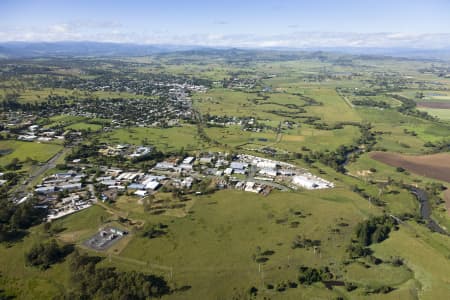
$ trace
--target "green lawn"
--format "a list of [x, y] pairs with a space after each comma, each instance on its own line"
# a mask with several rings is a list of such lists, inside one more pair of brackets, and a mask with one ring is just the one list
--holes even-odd
[[65, 127], [65, 129], [80, 130], [84, 130], [97, 131], [102, 129], [102, 126], [97, 124], [92, 124], [84, 122], [78, 122], [80, 123], [75, 123]]
[[10, 162], [12, 159], [17, 158], [21, 161], [25, 161], [28, 157], [34, 160], [41, 162], [45, 162], [62, 149], [62, 146], [55, 144], [49, 143], [27, 142], [12, 140], [2, 140], [0, 143], [0, 150], [12, 150], [12, 152], [6, 155], [0, 157], [0, 165], [4, 165]]

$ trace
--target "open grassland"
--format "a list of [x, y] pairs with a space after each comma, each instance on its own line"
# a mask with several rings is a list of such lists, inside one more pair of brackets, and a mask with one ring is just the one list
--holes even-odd
[[323, 106], [315, 106], [307, 108], [308, 113], [312, 113], [312, 114], [321, 118], [328, 123], [332, 123], [346, 121], [354, 121], [356, 122], [361, 121], [361, 118], [356, 111], [347, 104], [343, 98], [338, 95], [334, 89], [328, 88], [318, 88], [306, 90], [305, 95], [313, 98], [323, 103]]
[[[395, 267], [387, 263], [367, 268], [357, 261], [347, 265], [341, 264], [347, 257], [346, 247], [352, 238], [355, 225], [369, 216], [380, 213], [379, 209], [339, 185], [336, 189], [319, 191], [275, 192], [266, 197], [240, 191], [222, 191], [208, 196], [194, 196], [193, 205], [186, 216], [154, 215], [146, 213], [136, 197], [121, 197], [114, 206], [96, 206], [58, 220], [52, 224], [52, 228], [59, 229], [57, 236], [59, 240], [80, 245], [102, 226], [116, 224], [118, 216], [151, 224], [163, 223], [168, 226], [166, 235], [152, 239], [142, 237], [139, 231], [135, 232], [103, 261], [101, 266], [113, 266], [123, 270], [136, 270], [161, 274], [169, 278], [173, 286], [191, 286], [187, 291], [170, 295], [167, 299], [213, 299], [223, 297], [245, 297], [251, 285], [257, 287], [261, 298], [270, 296], [271, 299], [310, 299], [316, 297], [328, 299], [342, 296], [353, 299], [413, 299], [417, 293], [427, 299], [446, 295], [448, 278], [443, 272], [448, 269], [445, 254], [450, 246], [444, 238], [412, 223], [391, 234], [388, 240], [372, 247], [375, 251], [374, 255], [388, 261], [393, 255], [406, 258], [405, 266]], [[32, 293], [37, 293], [36, 299], [48, 299], [69, 287], [68, 263], [59, 263], [42, 273], [34, 268], [25, 266], [23, 255], [17, 255], [18, 249], [27, 249], [38, 240], [47, 239], [48, 235], [39, 225], [20, 243], [10, 248], [0, 244], [0, 262], [4, 266], [2, 284], [8, 292], [19, 288], [18, 295], [25, 298]], [[343, 288], [325, 289], [321, 283], [290, 289], [281, 293], [268, 290], [264, 286], [288, 280], [297, 281], [299, 265], [319, 267], [328, 265], [338, 278], [358, 284], [359, 288], [350, 293]], [[320, 252], [304, 248], [292, 249], [291, 244], [297, 235], [321, 241]], [[394, 291], [386, 295], [365, 295], [363, 289], [381, 287], [387, 285], [394, 287]], [[392, 201], [409, 201], [404, 194], [392, 195]], [[438, 263], [428, 263], [427, 258], [437, 255]], [[268, 261], [257, 263], [255, 259], [265, 257]], [[349, 224], [339, 228], [339, 223]], [[93, 255], [104, 255], [93, 251]], [[341, 229], [336, 233], [331, 229]]]
[[448, 237], [435, 233], [430, 233], [428, 229], [411, 222], [408, 226], [402, 226], [401, 230], [392, 233], [389, 239], [372, 247], [377, 255], [382, 259], [389, 259], [390, 257], [399, 256], [405, 258], [405, 265], [414, 272], [414, 277], [412, 284], [403, 294], [403, 299], [411, 299], [416, 292], [420, 299], [446, 299], [450, 293], [450, 274], [448, 271], [450, 267], [449, 255], [450, 253], [450, 245]]
[[84, 122], [78, 122], [80, 123], [75, 123], [65, 127], [65, 129], [70, 129], [78, 131], [79, 130], [97, 131], [102, 129], [102, 126], [97, 124], [92, 124]]
[[182, 148], [188, 151], [202, 150], [200, 141], [197, 135], [197, 128], [192, 125], [185, 125], [181, 127], [176, 127], [161, 129], [163, 128], [150, 128], [134, 127], [123, 129], [116, 129], [109, 133], [102, 134], [100, 139], [108, 143], [124, 143], [138, 145], [148, 144], [155, 146], [159, 150], [165, 152], [178, 151], [182, 149]]
[[0, 165], [4, 165], [8, 163], [15, 158], [19, 159], [21, 161], [25, 161], [28, 157], [39, 162], [45, 162], [62, 149], [62, 146], [55, 144], [49, 143], [27, 142], [12, 140], [2, 140], [0, 143], [0, 151], [6, 151], [7, 154], [0, 157]]
[[428, 112], [427, 113], [440, 119], [441, 120], [446, 121], [450, 120], [450, 107], [449, 109], [433, 108], [428, 108], [420, 107], [418, 108], [422, 111]]
[[391, 110], [365, 109], [358, 109], [359, 113], [364, 120], [371, 123], [374, 131], [382, 132], [381, 137], [378, 137], [378, 147], [389, 151], [413, 154], [418, 154], [422, 153], [426, 150], [423, 146], [425, 142], [432, 141], [430, 142], [440, 141], [450, 135], [450, 127], [444, 123], [438, 125], [433, 122], [419, 119], [414, 117], [403, 115], [396, 111]]
[[[224, 191], [208, 196], [199, 196], [186, 218], [170, 218], [166, 216], [151, 216], [149, 222], [161, 222], [168, 225], [168, 236], [150, 240], [142, 237], [134, 238], [120, 256], [172, 268], [175, 281], [180, 285], [189, 284], [193, 288], [181, 296], [187, 298], [215, 298], [226, 295], [232, 296], [235, 292], [245, 292], [252, 284], [260, 288], [262, 283], [258, 264], [251, 257], [267, 250], [273, 251], [267, 262], [262, 265], [265, 283], [275, 283], [284, 279], [295, 280], [297, 272], [296, 265], [303, 264], [318, 266], [341, 260], [345, 255], [345, 246], [349, 241], [350, 229], [346, 229], [342, 234], [333, 234], [329, 232], [340, 221], [349, 223], [351, 228], [358, 221], [375, 212], [367, 202], [348, 192], [342, 191], [327, 191], [292, 193], [275, 192], [267, 197], [236, 191]], [[312, 250], [291, 248], [291, 243], [297, 234], [322, 241], [321, 256], [314, 254]], [[276, 299], [285, 297], [292, 299], [321, 292], [313, 286], [289, 291], [280, 295], [272, 294]], [[335, 294], [323, 290], [323, 296]], [[298, 212], [305, 216], [299, 218]], [[226, 281], [227, 285], [219, 284]], [[177, 300], [177, 294], [172, 297]]]
[[315, 151], [329, 150], [333, 150], [337, 148], [341, 145], [346, 145], [353, 144], [360, 134], [358, 128], [354, 126], [345, 126], [341, 129], [329, 130], [320, 130], [312, 128], [308, 126], [303, 126], [298, 128], [287, 130], [282, 133], [281, 141], [278, 143], [278, 147], [282, 148], [288, 151], [295, 152], [299, 152], [303, 146]]
[[410, 156], [387, 152], [373, 152], [369, 155], [374, 159], [396, 167], [401, 167], [409, 171], [419, 175], [428, 177], [448, 182], [450, 182], [450, 167], [449, 163], [450, 159], [450, 154], [446, 153], [442, 153], [430, 155], [414, 156]]

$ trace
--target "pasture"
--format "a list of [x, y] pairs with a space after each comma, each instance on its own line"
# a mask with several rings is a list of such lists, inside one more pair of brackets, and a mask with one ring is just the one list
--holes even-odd
[[187, 151], [203, 150], [201, 142], [197, 134], [197, 130], [196, 126], [190, 125], [185, 125], [181, 127], [164, 128], [150, 128], [136, 127], [117, 129], [110, 132], [101, 134], [99, 139], [108, 143], [124, 143], [136, 145], [153, 145], [159, 150], [165, 152], [170, 152], [177, 151], [184, 149]]
[[0, 151], [6, 151], [7, 154], [0, 156], [0, 165], [4, 166], [8, 163], [13, 159], [16, 158], [23, 162], [28, 158], [35, 160], [39, 162], [45, 162], [62, 149], [61, 145], [50, 143], [28, 142], [13, 140], [0, 140]]

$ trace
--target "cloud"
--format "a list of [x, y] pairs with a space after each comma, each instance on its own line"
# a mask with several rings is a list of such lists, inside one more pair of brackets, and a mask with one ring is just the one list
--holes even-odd
[[[297, 31], [285, 34], [271, 35], [237, 34], [187, 34], [183, 35], [171, 33], [165, 30], [153, 31], [131, 32], [120, 23], [110, 21], [76, 20], [71, 22], [56, 24], [41, 28], [8, 27], [0, 28], [0, 41], [90, 41], [147, 44], [199, 45], [206, 46], [241, 47], [271, 47], [304, 48], [353, 47], [394, 48], [394, 47], [428, 49], [450, 48], [450, 33], [428, 34], [400, 33], [392, 32], [382, 33], [350, 33], [328, 32], [309, 32]], [[225, 25], [226, 21], [216, 21], [221, 22]]]

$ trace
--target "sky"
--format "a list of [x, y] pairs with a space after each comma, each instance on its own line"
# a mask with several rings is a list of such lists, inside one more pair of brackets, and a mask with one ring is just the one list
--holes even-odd
[[288, 47], [297, 48], [320, 47], [387, 47], [442, 48], [450, 47], [450, 0], [299, 0], [295, 1], [287, 0], [230, 0], [208, 0], [171, 0], [149, 1], [129, 0], [125, 1], [107, 0], [0, 0], [0, 41], [88, 41], [151, 44], [197, 45], [235, 47]]

